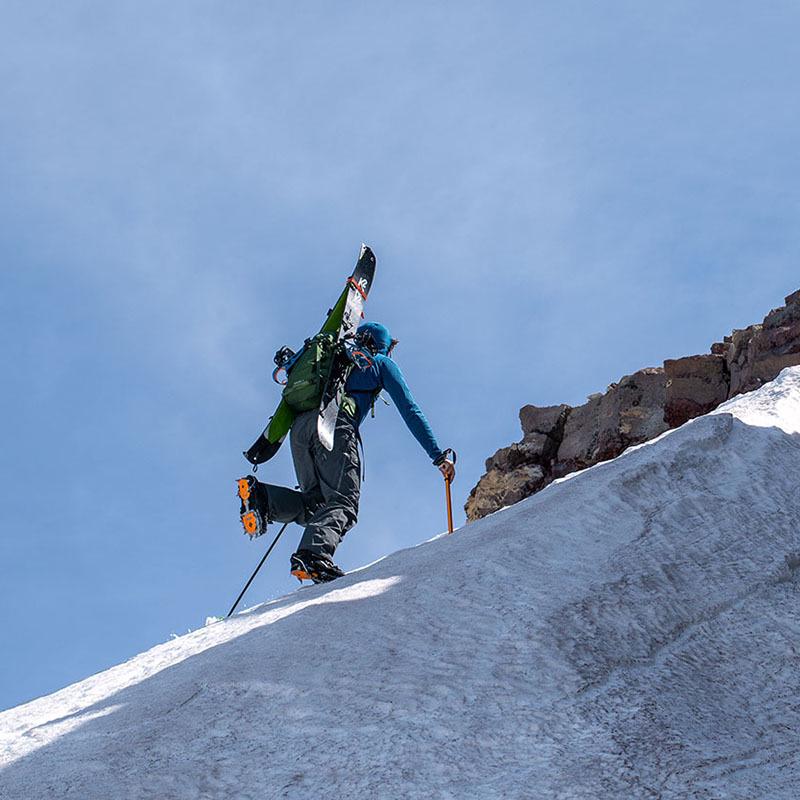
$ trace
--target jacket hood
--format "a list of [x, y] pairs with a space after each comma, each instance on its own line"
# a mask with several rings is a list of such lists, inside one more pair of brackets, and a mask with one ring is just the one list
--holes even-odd
[[367, 322], [361, 324], [356, 332], [359, 334], [365, 334], [371, 336], [381, 354], [388, 355], [392, 342], [392, 337], [388, 329], [382, 324], [375, 322]]

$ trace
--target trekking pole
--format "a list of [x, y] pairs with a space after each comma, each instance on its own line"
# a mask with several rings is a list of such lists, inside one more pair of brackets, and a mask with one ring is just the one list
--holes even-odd
[[[452, 534], [454, 530], [451, 494], [451, 480], [445, 477], [446, 497], [448, 528], [448, 534]], [[449, 448], [444, 451], [445, 458], [448, 454], [452, 454], [452, 459], [454, 465], [457, 459], [457, 454], [452, 448]]]
[[227, 620], [233, 613], [263, 564], [277, 543], [279, 539], [289, 523], [287, 521], [281, 528], [264, 555], [253, 573], [245, 585], [226, 617]]

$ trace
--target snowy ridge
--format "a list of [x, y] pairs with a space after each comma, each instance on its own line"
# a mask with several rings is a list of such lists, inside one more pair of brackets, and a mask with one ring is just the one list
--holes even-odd
[[785, 370], [773, 381], [759, 390], [744, 397], [738, 397], [721, 404], [712, 414], [728, 414], [746, 424], [758, 427], [775, 427], [789, 434], [800, 434], [800, 394], [797, 390], [798, 367], [793, 367]]
[[800, 632], [800, 368], [791, 368], [766, 386], [655, 440], [551, 486], [531, 498], [448, 536], [393, 555], [328, 587], [310, 587], [150, 650], [118, 667], [0, 715], [0, 797], [5, 798], [526, 798], [705, 798], [796, 798], [800, 774], [797, 637]]

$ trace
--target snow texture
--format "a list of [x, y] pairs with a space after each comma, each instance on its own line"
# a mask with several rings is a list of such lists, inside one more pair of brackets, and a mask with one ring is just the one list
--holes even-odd
[[100, 799], [193, 798], [546, 798], [598, 800], [653, 798], [713, 800], [795, 799], [800, 785], [800, 659], [800, 581], [800, 368], [792, 368], [764, 387], [618, 458], [555, 483], [539, 494], [455, 533], [400, 552], [327, 586], [308, 587], [167, 643], [64, 690], [0, 714], [0, 797]]

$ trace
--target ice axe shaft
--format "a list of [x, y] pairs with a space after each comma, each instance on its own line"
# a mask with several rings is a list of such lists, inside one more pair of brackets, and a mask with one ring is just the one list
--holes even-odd
[[454, 530], [452, 509], [451, 490], [451, 481], [445, 477], [447, 511], [448, 525], [448, 534], [452, 534]]
[[[451, 480], [445, 475], [446, 502], [447, 508], [448, 534], [452, 534], [454, 530], [451, 491]], [[449, 448], [444, 451], [445, 460], [452, 456], [452, 463], [455, 464], [457, 459], [457, 453], [451, 448]]]

